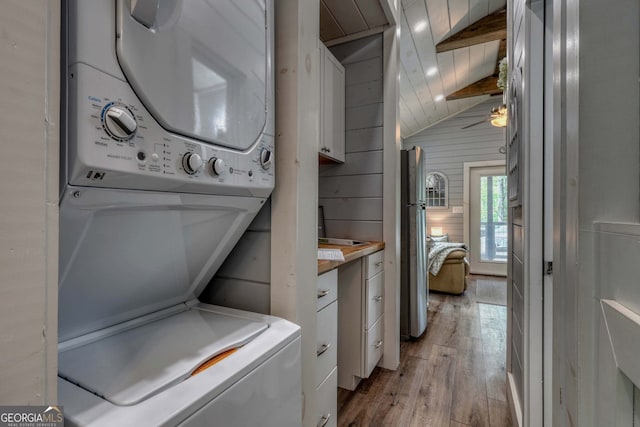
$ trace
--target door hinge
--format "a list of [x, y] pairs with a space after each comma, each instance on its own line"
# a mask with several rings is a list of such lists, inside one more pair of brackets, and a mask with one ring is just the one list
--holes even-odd
[[551, 261], [545, 261], [543, 267], [544, 275], [552, 275], [553, 273], [553, 262]]

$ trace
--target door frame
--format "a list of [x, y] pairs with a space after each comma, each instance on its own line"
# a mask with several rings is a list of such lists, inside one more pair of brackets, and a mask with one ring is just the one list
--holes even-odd
[[478, 161], [470, 162], [464, 162], [463, 165], [464, 170], [463, 181], [463, 232], [464, 242], [470, 249], [470, 223], [469, 225], [470, 217], [470, 172], [472, 168], [491, 167], [504, 167], [506, 172], [506, 158], [501, 160]]

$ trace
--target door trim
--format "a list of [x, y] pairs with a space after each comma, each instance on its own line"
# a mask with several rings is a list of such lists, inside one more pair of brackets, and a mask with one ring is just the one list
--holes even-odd
[[470, 232], [469, 228], [470, 212], [470, 170], [473, 168], [499, 166], [506, 167], [506, 159], [500, 160], [481, 161], [471, 162], [464, 162], [463, 165], [464, 170], [463, 183], [463, 234], [464, 242], [470, 249], [470, 240], [469, 236]]

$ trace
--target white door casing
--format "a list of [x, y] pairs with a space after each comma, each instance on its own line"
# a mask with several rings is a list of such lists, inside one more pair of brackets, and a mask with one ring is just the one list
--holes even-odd
[[[480, 233], [479, 229], [480, 225], [479, 216], [479, 180], [474, 180], [475, 177], [498, 174], [505, 175], [505, 160], [494, 160], [496, 161], [464, 162], [464, 192], [463, 190], [464, 241], [470, 250], [469, 259], [471, 266], [471, 273], [476, 274], [482, 274], [506, 276], [507, 270], [507, 263], [503, 263], [481, 262], [479, 258]], [[474, 186], [474, 181], [478, 182]]]

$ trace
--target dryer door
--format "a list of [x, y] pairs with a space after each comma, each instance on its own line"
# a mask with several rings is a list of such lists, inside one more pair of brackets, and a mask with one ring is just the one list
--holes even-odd
[[117, 35], [116, 48], [119, 63], [128, 81], [145, 106], [165, 129], [187, 136], [239, 150], [246, 150], [258, 140], [264, 130], [266, 121], [268, 83], [270, 75], [270, 37], [268, 27], [266, 0], [119, 0], [117, 4]]

